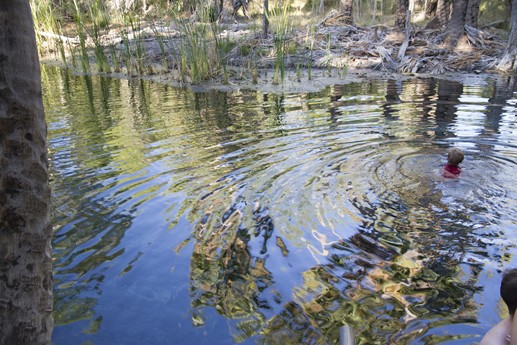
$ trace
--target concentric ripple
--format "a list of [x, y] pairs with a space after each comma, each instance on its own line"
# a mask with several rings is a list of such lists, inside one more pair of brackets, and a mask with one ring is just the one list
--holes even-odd
[[[90, 342], [94, 344], [140, 344], [261, 342], [336, 343], [342, 323], [350, 323], [363, 344], [452, 342], [470, 344], [486, 331], [497, 316], [496, 300], [501, 269], [514, 264], [517, 202], [515, 99], [500, 80], [472, 79], [465, 84], [437, 79], [381, 80], [331, 87], [319, 93], [277, 95], [248, 91], [196, 93], [140, 82], [71, 76], [55, 70], [45, 70], [44, 79], [52, 174], [55, 233], [54, 242], [56, 309], [55, 344]], [[459, 147], [466, 153], [460, 179], [446, 179], [440, 174], [449, 147]]]

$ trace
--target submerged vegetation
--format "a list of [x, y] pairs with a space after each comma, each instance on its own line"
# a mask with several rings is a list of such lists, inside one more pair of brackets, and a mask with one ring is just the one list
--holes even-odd
[[[433, 1], [411, 1], [406, 11], [412, 23], [400, 28], [399, 2], [391, 0], [375, 1], [274, 0], [270, 3], [257, 0], [246, 2], [247, 7], [234, 10], [227, 0], [219, 2], [144, 0], [31, 0], [40, 53], [44, 61], [50, 61], [88, 73], [119, 73], [130, 76], [159, 74], [181, 83], [197, 84], [207, 80], [218, 80], [226, 84], [229, 80], [246, 79], [256, 83], [262, 76], [275, 84], [283, 83], [288, 70], [294, 71], [296, 80], [313, 79], [315, 67], [321, 69], [322, 74], [343, 76], [349, 68], [364, 68], [386, 70], [402, 73], [440, 73], [459, 70], [482, 71], [496, 68], [507, 46], [504, 40], [510, 18], [501, 21], [495, 20], [494, 13], [508, 13], [504, 2], [481, 2], [478, 22], [484, 25], [465, 25], [464, 38], [452, 49], [446, 46], [450, 40], [442, 26], [436, 26], [436, 15], [431, 15]], [[348, 16], [343, 3], [353, 3], [353, 10]], [[273, 69], [272, 76], [260, 71]]]

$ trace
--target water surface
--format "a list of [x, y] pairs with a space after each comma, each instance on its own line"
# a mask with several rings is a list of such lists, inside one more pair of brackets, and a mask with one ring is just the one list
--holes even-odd
[[[330, 344], [338, 342], [340, 326], [348, 322], [354, 329], [359, 344], [473, 344], [504, 315], [505, 307], [498, 301], [501, 270], [517, 265], [515, 242], [517, 238], [517, 132], [515, 98], [510, 80], [472, 78], [463, 83], [436, 79], [376, 80], [330, 87], [318, 93], [269, 95], [256, 91], [213, 92], [197, 93], [146, 82], [69, 75], [67, 71], [43, 68], [44, 99], [49, 130], [54, 229], [55, 326], [54, 345], [85, 344]], [[444, 179], [440, 173], [449, 147], [460, 147], [466, 155], [460, 179]]]

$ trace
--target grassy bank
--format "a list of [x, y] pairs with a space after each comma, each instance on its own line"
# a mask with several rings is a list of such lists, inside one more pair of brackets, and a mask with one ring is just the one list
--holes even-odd
[[[443, 54], [443, 30], [424, 30], [425, 21], [412, 27], [412, 40], [404, 57], [396, 59], [404, 39], [403, 35], [391, 26], [378, 24], [393, 21], [393, 16], [379, 8], [367, 12], [357, 5], [354, 15], [355, 26], [349, 25], [335, 8], [337, 4], [324, 2], [271, 1], [268, 12], [263, 14], [262, 3], [251, 2], [247, 18], [239, 11], [235, 17], [225, 10], [218, 18], [215, 7], [192, 3], [186, 9], [185, 2], [120, 0], [116, 9], [110, 6], [110, 1], [94, 0], [31, 0], [36, 28], [39, 50], [43, 61], [50, 61], [84, 73], [119, 74], [130, 76], [162, 75], [181, 84], [199, 84], [209, 80], [215, 80], [222, 83], [245, 79], [255, 83], [264, 78], [274, 84], [282, 84], [289, 70], [299, 82], [312, 79], [314, 68], [323, 69], [329, 77], [344, 77], [349, 68], [361, 68], [394, 71], [404, 73], [441, 73], [452, 70], [488, 70], [505, 48], [504, 42], [487, 32], [475, 29], [467, 33], [471, 47], [465, 50]], [[267, 35], [263, 31], [263, 17], [270, 23]]]

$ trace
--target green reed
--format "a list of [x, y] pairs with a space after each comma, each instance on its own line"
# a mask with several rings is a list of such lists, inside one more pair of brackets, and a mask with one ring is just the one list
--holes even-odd
[[119, 59], [115, 45], [113, 43], [109, 45], [109, 51], [113, 67], [113, 71], [118, 73], [121, 69], [120, 66]]
[[267, 19], [272, 25], [274, 46], [275, 66], [275, 71], [273, 79], [273, 83], [278, 84], [279, 78], [283, 82], [285, 77], [286, 63], [286, 57], [289, 53], [290, 47], [288, 43], [289, 36], [292, 31], [293, 25], [289, 12], [289, 3], [285, 1], [281, 8], [276, 7], [270, 10], [267, 14]]
[[185, 81], [189, 78], [191, 83], [198, 83], [216, 76], [223, 72], [224, 82], [228, 79], [225, 58], [225, 51], [231, 44], [228, 39], [221, 39], [219, 27], [216, 23], [207, 24], [210, 20], [210, 12], [202, 10], [200, 14], [201, 23], [194, 23], [187, 21], [183, 21], [177, 22], [183, 34], [180, 41], [178, 48], [180, 56], [179, 60], [178, 69], [180, 76], [180, 80]]
[[161, 53], [162, 55], [162, 64], [165, 71], [168, 71], [169, 69], [166, 52], [167, 50], [165, 45], [165, 41], [163, 37], [153, 25], [152, 31], [153, 30], [155, 36], [159, 44]]
[[122, 50], [121, 56], [127, 71], [127, 73], [131, 75], [133, 70], [133, 62], [134, 60], [131, 46], [130, 41], [130, 39], [126, 30], [122, 30], [120, 33], [121, 36]]
[[332, 65], [331, 45], [331, 37], [329, 33], [327, 36], [327, 45], [326, 50], [327, 58], [326, 56], [327, 66], [328, 76], [330, 77], [332, 74]]
[[90, 72], [90, 67], [88, 51], [86, 42], [88, 36], [86, 28], [85, 18], [78, 4], [77, 0], [71, 0], [70, 7], [72, 14], [73, 19], [76, 25], [77, 34], [79, 38], [80, 50], [81, 65], [84, 73]]
[[142, 29], [140, 20], [136, 20], [133, 16], [129, 16], [129, 21], [130, 25], [133, 35], [133, 39], [135, 50], [136, 63], [138, 67], [138, 71], [141, 75], [144, 70], [144, 65], [146, 57], [145, 41], [142, 33]]
[[308, 79], [312, 81], [312, 76], [313, 56], [314, 48], [315, 36], [316, 28], [312, 25], [308, 30], [305, 41], [306, 41], [306, 45], [308, 42], [309, 54], [309, 60], [307, 64], [308, 72]]
[[101, 41], [102, 27], [108, 27], [109, 23], [109, 19], [107, 15], [107, 11], [103, 5], [100, 0], [95, 0], [92, 6], [89, 6], [89, 11], [92, 23], [92, 29], [90, 35], [92, 39], [94, 46], [94, 52], [97, 64], [100, 72], [109, 73], [111, 72], [111, 69], [104, 51], [104, 47]]
[[[59, 56], [65, 65], [67, 64], [65, 44], [61, 22], [61, 16], [58, 11], [53, 6], [51, 0], [31, 0], [30, 2], [35, 28], [39, 28], [36, 31], [36, 36], [38, 48], [41, 54], [46, 52], [44, 47], [48, 46], [47, 50], [51, 51], [53, 46], [55, 50], [59, 52]], [[47, 41], [47, 45], [43, 44]], [[45, 35], [48, 37], [43, 37]]]
[[121, 30], [120, 34], [122, 46], [122, 59], [127, 69], [127, 73], [131, 75], [136, 74], [143, 74], [145, 71], [147, 53], [145, 45], [145, 40], [142, 29], [140, 20], [134, 15], [126, 12], [121, 14], [120, 18], [122, 25], [128, 30]]

